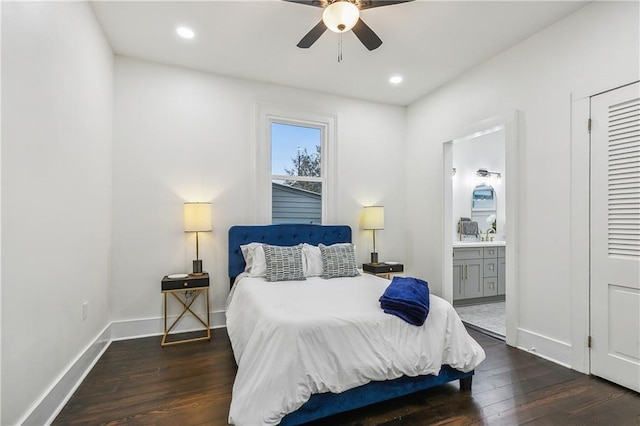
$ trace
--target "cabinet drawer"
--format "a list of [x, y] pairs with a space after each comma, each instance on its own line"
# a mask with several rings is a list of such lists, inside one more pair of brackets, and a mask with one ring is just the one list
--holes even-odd
[[483, 250], [483, 256], [486, 260], [488, 258], [492, 258], [494, 259], [498, 257], [498, 247], [485, 247]]
[[483, 248], [453, 248], [453, 260], [468, 260], [483, 259]]
[[498, 274], [498, 263], [497, 258], [495, 259], [486, 259], [484, 260], [483, 269], [483, 276], [486, 277], [496, 277]]
[[498, 281], [496, 277], [488, 278], [485, 277], [483, 281], [483, 291], [484, 289], [483, 296], [485, 297], [490, 296], [494, 296], [498, 294]]
[[498, 257], [500, 258], [504, 258], [506, 253], [506, 247], [498, 247]]

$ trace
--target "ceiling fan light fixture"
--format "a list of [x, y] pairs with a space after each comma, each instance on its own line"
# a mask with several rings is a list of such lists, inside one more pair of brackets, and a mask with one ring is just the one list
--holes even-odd
[[355, 26], [359, 19], [359, 9], [353, 2], [346, 0], [344, 1], [336, 1], [325, 8], [322, 15], [322, 19], [327, 28], [332, 31], [338, 33], [342, 33], [350, 30]]

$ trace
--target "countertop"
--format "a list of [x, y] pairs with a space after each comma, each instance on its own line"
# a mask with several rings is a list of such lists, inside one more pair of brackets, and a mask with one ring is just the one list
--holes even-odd
[[452, 245], [454, 249], [455, 248], [470, 248], [485, 247], [506, 246], [506, 241], [454, 241]]

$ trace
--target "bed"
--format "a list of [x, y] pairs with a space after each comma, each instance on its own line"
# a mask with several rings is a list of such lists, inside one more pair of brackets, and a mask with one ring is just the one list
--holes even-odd
[[[458, 380], [461, 390], [470, 390], [474, 368], [485, 358], [484, 351], [467, 333], [450, 304], [431, 294], [431, 310], [423, 327], [414, 326], [381, 311], [377, 302], [390, 280], [366, 274], [356, 277], [340, 277], [332, 279], [310, 276], [302, 281], [265, 282], [265, 278], [247, 275], [241, 247], [253, 243], [281, 246], [295, 246], [301, 244], [333, 246], [351, 242], [351, 229], [347, 226], [327, 226], [304, 224], [281, 224], [256, 226], [234, 226], [229, 231], [229, 274], [232, 287], [227, 304], [227, 328], [238, 366], [229, 415], [229, 423], [239, 425], [271, 424], [296, 425]], [[409, 352], [413, 358], [395, 357], [396, 352]]]

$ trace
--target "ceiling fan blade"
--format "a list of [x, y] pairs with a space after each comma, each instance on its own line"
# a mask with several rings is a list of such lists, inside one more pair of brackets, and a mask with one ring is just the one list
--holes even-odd
[[326, 0], [283, 0], [283, 1], [305, 5], [318, 7], [325, 8], [327, 4]]
[[363, 19], [359, 19], [355, 25], [352, 30], [354, 33], [367, 49], [371, 51], [379, 47], [382, 43], [382, 41], [368, 25], [364, 23]]
[[327, 29], [327, 28], [322, 20], [304, 36], [297, 45], [297, 47], [302, 48], [308, 48], [312, 46], [320, 37]]
[[[378, 7], [391, 5], [409, 2], [415, 0], [360, 0], [359, 5], [360, 10], [363, 10]], [[289, 1], [291, 0], [284, 0]]]

